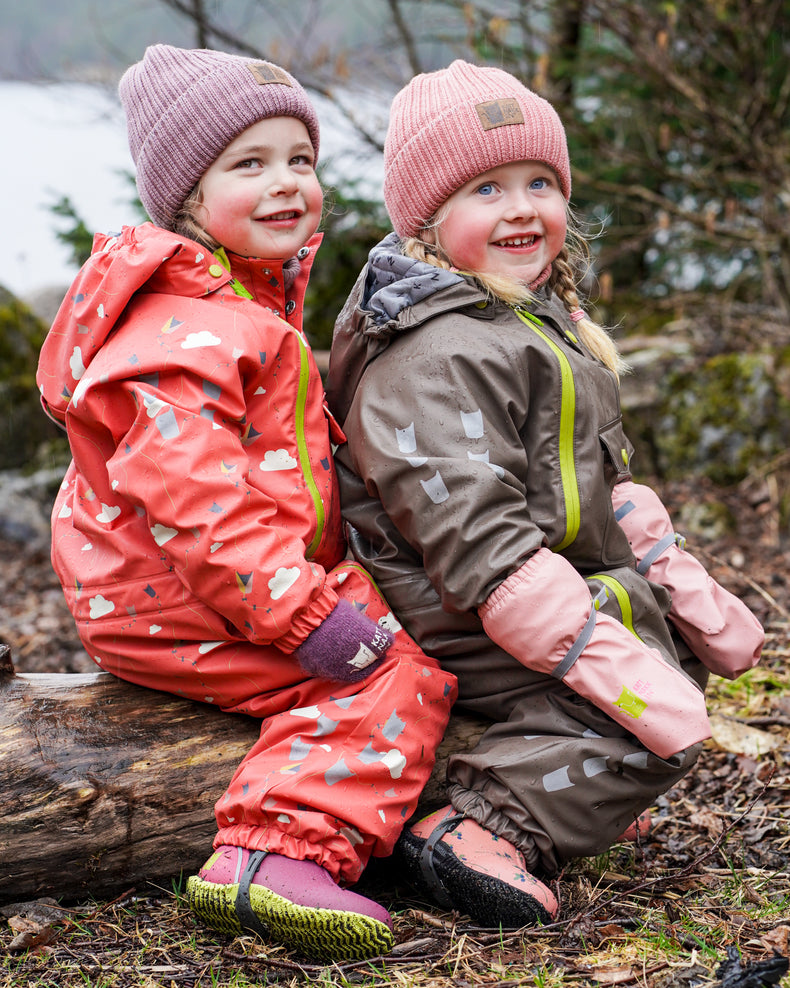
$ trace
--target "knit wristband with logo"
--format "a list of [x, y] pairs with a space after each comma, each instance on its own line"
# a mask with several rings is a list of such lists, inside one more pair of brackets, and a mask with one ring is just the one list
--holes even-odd
[[337, 681], [356, 682], [366, 677], [382, 662], [386, 652], [394, 641], [393, 635], [360, 612], [350, 601], [341, 598], [336, 606], [318, 627], [312, 631], [295, 652], [296, 657], [304, 670], [314, 676]]

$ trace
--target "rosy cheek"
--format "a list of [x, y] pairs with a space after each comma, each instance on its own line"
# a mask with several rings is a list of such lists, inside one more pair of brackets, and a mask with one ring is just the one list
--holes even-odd
[[251, 216], [257, 201], [246, 195], [225, 196], [212, 200], [204, 207], [207, 217], [205, 228], [217, 239], [222, 241], [221, 233], [233, 230], [238, 223], [243, 221]]
[[324, 201], [323, 192], [320, 186], [316, 185], [310, 196], [308, 196], [312, 208], [318, 210], [322, 210]]
[[207, 221], [203, 224], [204, 228], [213, 238], [221, 243], [225, 243], [229, 228], [227, 221], [222, 218], [222, 214], [215, 211], [207, 217]]
[[556, 253], [560, 252], [565, 243], [567, 231], [567, 218], [564, 209], [558, 220], [554, 229], [552, 239], [553, 243], [552, 245]]
[[456, 247], [454, 264], [457, 268], [473, 271], [483, 271], [487, 266], [487, 234], [471, 225], [455, 240]]
[[308, 211], [315, 217], [317, 231], [323, 212], [324, 200], [323, 193], [319, 185], [315, 190], [306, 194], [305, 199]]

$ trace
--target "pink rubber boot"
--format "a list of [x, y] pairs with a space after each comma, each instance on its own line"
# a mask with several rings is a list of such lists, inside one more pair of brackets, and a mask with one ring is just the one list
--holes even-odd
[[644, 810], [636, 819], [623, 833], [619, 838], [617, 842], [626, 842], [646, 839], [651, 829], [651, 817], [650, 810]]
[[556, 917], [559, 905], [551, 890], [527, 872], [522, 853], [509, 841], [485, 829], [448, 806], [431, 814], [403, 832], [396, 848], [406, 865], [410, 881], [442, 906], [467, 914], [484, 926], [516, 928], [546, 924]]
[[340, 888], [326, 870], [313, 861], [291, 859], [281, 855], [221, 844], [196, 875], [187, 880], [187, 895], [191, 909], [213, 928], [236, 935], [250, 929], [267, 940], [281, 943], [306, 956], [332, 960], [369, 958], [388, 953], [393, 943], [391, 916], [384, 907], [354, 892]]

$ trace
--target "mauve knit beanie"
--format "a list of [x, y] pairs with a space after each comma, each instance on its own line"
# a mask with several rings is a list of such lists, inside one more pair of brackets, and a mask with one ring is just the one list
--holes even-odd
[[396, 233], [403, 238], [417, 236], [447, 198], [475, 176], [500, 165], [522, 160], [543, 161], [557, 173], [564, 198], [571, 198], [571, 174], [565, 131], [558, 115], [547, 101], [525, 87], [512, 75], [496, 67], [480, 67], [457, 59], [448, 68], [416, 76], [393, 99], [384, 152], [384, 201]]
[[317, 158], [319, 146], [319, 127], [316, 113], [304, 89], [288, 72], [271, 63], [206, 49], [185, 50], [166, 45], [148, 46], [142, 60], [129, 68], [119, 82], [119, 94], [126, 116], [130, 151], [137, 170], [137, 188], [143, 204], [154, 223], [169, 230], [193, 187], [228, 144], [248, 127], [263, 119], [279, 116], [292, 116], [304, 122]]

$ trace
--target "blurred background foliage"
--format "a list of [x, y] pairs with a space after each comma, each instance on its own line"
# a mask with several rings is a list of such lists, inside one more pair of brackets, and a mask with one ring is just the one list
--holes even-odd
[[[219, 48], [285, 64], [313, 92], [331, 101], [354, 129], [360, 162], [378, 175], [389, 98], [414, 74], [446, 65], [455, 57], [505, 67], [554, 104], [565, 122], [571, 152], [574, 211], [592, 238], [593, 262], [584, 285], [593, 313], [613, 331], [635, 370], [622, 387], [628, 425], [642, 452], [642, 470], [664, 476], [702, 472], [724, 483], [735, 482], [784, 451], [790, 438], [790, 387], [787, 358], [790, 305], [790, 0], [334, 0], [146, 0], [146, 6], [105, 0], [99, 21], [105, 44], [92, 43], [94, 71], [120, 71], [152, 41]], [[334, 320], [372, 245], [389, 229], [377, 190], [335, 175], [325, 225], [326, 238], [309, 296], [306, 329], [316, 349], [328, 349]], [[48, 13], [51, 27], [63, 35], [46, 64], [53, 72], [86, 71], [85, 32], [73, 31], [75, 8], [94, 0], [77, 0], [68, 10]], [[65, 199], [55, 209], [69, 220], [64, 236], [79, 260], [89, 248], [91, 235]]]

